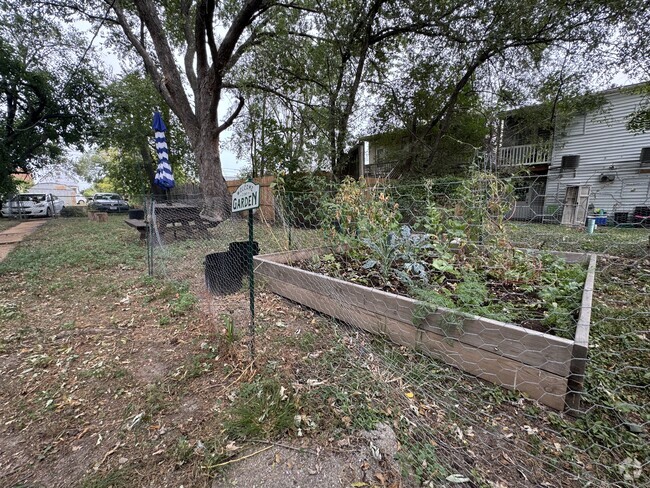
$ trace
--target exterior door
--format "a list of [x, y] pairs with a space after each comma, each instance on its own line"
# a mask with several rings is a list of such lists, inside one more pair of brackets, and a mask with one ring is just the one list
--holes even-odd
[[590, 186], [586, 185], [581, 186], [567, 186], [566, 191], [565, 200], [563, 209], [562, 220], [562, 225], [577, 226], [584, 226], [585, 224], [588, 209], [590, 194]]

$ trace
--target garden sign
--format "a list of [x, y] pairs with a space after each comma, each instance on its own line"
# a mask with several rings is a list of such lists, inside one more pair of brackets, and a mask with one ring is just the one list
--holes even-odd
[[249, 180], [238, 187], [236, 191], [232, 194], [232, 212], [235, 213], [248, 210], [248, 227], [249, 233], [248, 248], [249, 293], [251, 319], [249, 327], [250, 341], [250, 354], [253, 359], [255, 355], [255, 346], [254, 333], [255, 329], [254, 316], [254, 281], [253, 258], [254, 241], [253, 220], [253, 209], [260, 207], [260, 185], [256, 184]]
[[260, 207], [260, 185], [259, 185], [249, 181], [239, 186], [232, 196], [232, 212], [240, 212], [246, 210], [251, 210]]

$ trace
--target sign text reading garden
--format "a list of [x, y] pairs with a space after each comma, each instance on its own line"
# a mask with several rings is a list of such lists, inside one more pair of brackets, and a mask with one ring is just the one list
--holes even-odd
[[250, 182], [246, 182], [239, 187], [232, 195], [232, 212], [240, 212], [246, 210], [258, 208], [260, 205], [260, 185]]

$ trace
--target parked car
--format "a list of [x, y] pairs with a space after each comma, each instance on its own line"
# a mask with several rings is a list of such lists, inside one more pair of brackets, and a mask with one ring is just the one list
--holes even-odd
[[88, 209], [105, 212], [128, 212], [129, 208], [130, 208], [128, 203], [121, 195], [114, 193], [96, 193], [88, 203]]
[[53, 194], [45, 193], [36, 193], [32, 194], [20, 194], [15, 196], [3, 204], [0, 212], [3, 217], [28, 217], [32, 216], [51, 217], [60, 214], [64, 206], [63, 201]]

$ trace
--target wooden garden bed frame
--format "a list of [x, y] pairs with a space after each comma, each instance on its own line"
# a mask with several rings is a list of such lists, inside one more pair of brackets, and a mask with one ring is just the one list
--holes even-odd
[[440, 307], [415, 326], [412, 319], [419, 301], [292, 267], [291, 263], [330, 253], [331, 249], [320, 248], [263, 255], [254, 257], [255, 273], [274, 293], [371, 333], [385, 337], [397, 344], [410, 347], [497, 385], [522, 392], [551, 408], [573, 414], [579, 413], [587, 359], [591, 308], [597, 256], [591, 254], [560, 252], [553, 253], [572, 263], [589, 263], [574, 340], [569, 340], [531, 330], [515, 325], [451, 310]]

